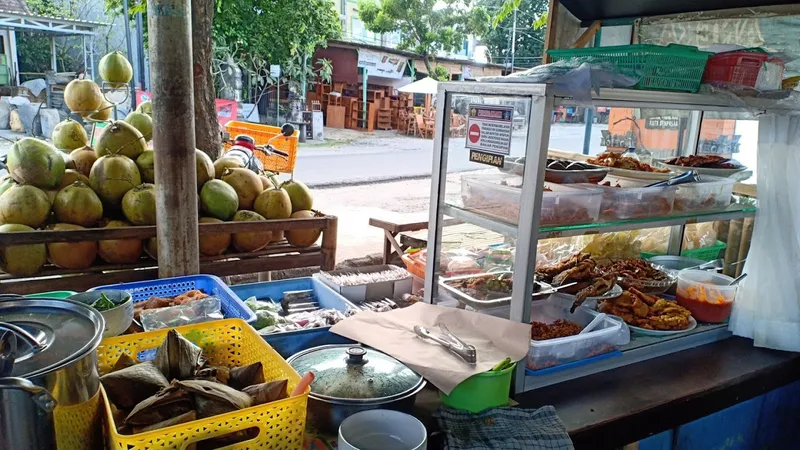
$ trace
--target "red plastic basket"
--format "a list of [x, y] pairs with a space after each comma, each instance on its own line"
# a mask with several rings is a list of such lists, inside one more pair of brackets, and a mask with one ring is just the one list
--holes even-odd
[[757, 82], [759, 71], [763, 65], [769, 58], [768, 54], [757, 53], [741, 51], [735, 52], [727, 52], [711, 56], [708, 60], [703, 77], [703, 82], [722, 82], [742, 85], [751, 87], [755, 87]]

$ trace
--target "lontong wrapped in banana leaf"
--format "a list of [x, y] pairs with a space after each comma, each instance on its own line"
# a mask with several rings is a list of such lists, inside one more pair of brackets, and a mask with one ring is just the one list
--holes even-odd
[[192, 394], [198, 416], [204, 418], [237, 410], [246, 408], [252, 406], [252, 401], [249, 395], [229, 387], [213, 381], [196, 380], [176, 381], [177, 386]]
[[147, 362], [134, 365], [103, 375], [100, 380], [111, 402], [121, 409], [128, 409], [132, 408], [142, 401], [156, 394], [160, 390], [169, 386], [169, 382], [161, 372], [151, 362]]
[[135, 406], [125, 420], [126, 425], [133, 427], [142, 427], [159, 423], [194, 410], [189, 394], [178, 384], [181, 382], [173, 382], [170, 386], [162, 390], [155, 395], [144, 400]]
[[167, 337], [157, 351], [153, 363], [162, 373], [169, 380], [180, 379], [186, 379], [192, 377], [200, 364], [202, 355], [202, 349], [173, 329], [168, 332]]
[[283, 399], [288, 398], [287, 387], [289, 381], [285, 379], [253, 385], [243, 388], [242, 391], [250, 396], [252, 401], [253, 406], [259, 405]]
[[246, 366], [238, 367], [234, 367], [230, 369], [230, 377], [227, 384], [234, 389], [241, 390], [249, 386], [264, 383], [265, 381], [263, 374], [263, 367], [261, 362], [257, 362]]

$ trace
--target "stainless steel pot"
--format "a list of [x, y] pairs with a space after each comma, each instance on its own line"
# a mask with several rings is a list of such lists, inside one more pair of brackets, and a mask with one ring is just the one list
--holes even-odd
[[322, 432], [337, 433], [339, 426], [344, 419], [358, 412], [375, 409], [387, 409], [411, 413], [417, 393], [423, 389], [426, 383], [422, 377], [397, 360], [377, 350], [351, 345], [328, 345], [313, 348], [296, 354], [287, 360], [298, 373], [314, 372], [315, 376], [309, 397], [308, 412], [311, 423]]
[[[0, 384], [0, 448], [12, 448], [16, 450], [39, 449], [52, 449], [55, 441], [53, 412], [55, 408], [79, 405], [98, 398], [99, 384], [96, 349], [102, 338], [104, 321], [100, 313], [88, 306], [76, 302], [54, 299], [28, 299], [4, 296], [0, 301], [0, 332], [15, 337], [5, 342], [14, 347], [3, 355], [13, 355], [13, 366], [7, 364], [5, 359], [2, 365], [6, 370]], [[87, 448], [95, 448], [97, 435], [73, 436]], [[86, 432], [97, 432], [96, 424], [88, 424]], [[81, 417], [70, 417], [72, 422], [81, 423]], [[81, 408], [70, 408], [70, 414], [77, 414]]]

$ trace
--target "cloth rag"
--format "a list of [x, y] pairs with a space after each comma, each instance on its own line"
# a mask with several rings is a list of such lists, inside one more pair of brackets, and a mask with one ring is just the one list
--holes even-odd
[[494, 408], [477, 413], [446, 408], [440, 408], [434, 414], [441, 429], [445, 434], [445, 450], [575, 450], [565, 426], [557, 415], [554, 406], [545, 406], [536, 410], [511, 407]]

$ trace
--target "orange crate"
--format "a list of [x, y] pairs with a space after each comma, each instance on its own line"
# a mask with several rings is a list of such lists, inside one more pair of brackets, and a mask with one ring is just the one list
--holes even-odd
[[[295, 167], [298, 144], [299, 131], [296, 130], [292, 136], [287, 138], [282, 136], [275, 139], [270, 143], [274, 148], [284, 152], [290, 156], [286, 160], [279, 156], [268, 156], [261, 152], [255, 152], [256, 157], [261, 161], [265, 169], [273, 172], [292, 173]], [[253, 138], [257, 146], [265, 145], [271, 139], [276, 136], [281, 134], [279, 127], [265, 125], [238, 121], [231, 121], [226, 124], [226, 130], [233, 139], [238, 135], [247, 135]], [[231, 147], [231, 143], [225, 143], [225, 152]]]
[[[197, 420], [152, 431], [129, 435], [122, 435], [117, 432], [109, 401], [103, 392], [109, 448], [120, 450], [172, 449], [185, 450], [190, 444], [254, 427], [259, 429], [259, 435], [253, 439], [224, 447], [229, 450], [261, 449], [278, 450], [289, 450], [302, 449], [306, 422], [306, 412], [309, 388], [301, 395], [228, 413]], [[232, 366], [239, 366], [261, 361], [266, 380], [288, 379], [287, 391], [291, 392], [300, 381], [300, 375], [251, 327], [241, 319], [226, 319], [210, 322], [181, 326], [174, 329], [201, 348], [212, 364]], [[151, 358], [170, 330], [165, 329], [103, 339], [98, 349], [98, 370], [101, 375], [109, 371], [123, 353], [135, 357], [143, 353]]]

